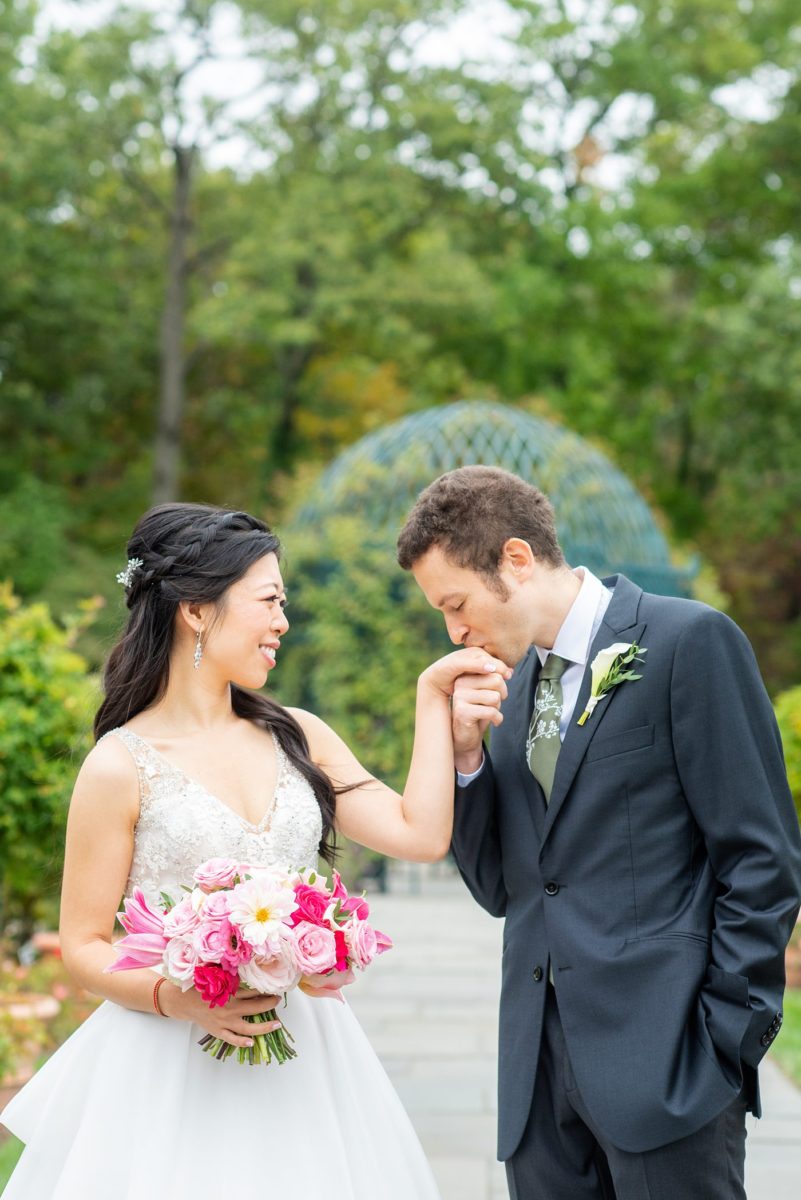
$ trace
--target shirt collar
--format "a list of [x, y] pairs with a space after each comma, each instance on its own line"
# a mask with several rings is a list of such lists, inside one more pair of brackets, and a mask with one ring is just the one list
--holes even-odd
[[586, 567], [578, 567], [573, 571], [581, 580], [581, 587], [557, 635], [552, 650], [535, 645], [535, 649], [542, 665], [552, 651], [573, 664], [586, 665], [592, 642], [611, 598], [611, 593], [597, 577]]

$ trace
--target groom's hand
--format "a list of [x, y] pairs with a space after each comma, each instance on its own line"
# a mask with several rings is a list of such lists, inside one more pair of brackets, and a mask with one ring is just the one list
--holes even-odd
[[446, 656], [428, 668], [421, 677], [421, 683], [428, 677], [431, 682], [451, 698], [451, 712], [456, 770], [464, 774], [470, 774], [481, 766], [483, 751], [483, 737], [489, 725], [499, 726], [504, 720], [499, 707], [507, 695], [506, 681], [512, 676], [512, 669], [508, 665], [477, 647], [460, 650]]
[[509, 675], [497, 673], [463, 674], [456, 680], [453, 693], [451, 718], [454, 747], [454, 763], [456, 770], [462, 774], [471, 774], [478, 770], [483, 760], [483, 739], [489, 725], [499, 726], [504, 719], [499, 707], [507, 695], [506, 680], [512, 672], [507, 668]]

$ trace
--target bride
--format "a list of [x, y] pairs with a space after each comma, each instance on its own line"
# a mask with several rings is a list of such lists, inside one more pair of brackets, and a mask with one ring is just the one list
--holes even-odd
[[2, 1122], [27, 1145], [4, 1193], [4, 1200], [203, 1200], [252, 1191], [269, 1199], [299, 1194], [324, 1196], [328, 1200], [436, 1200], [436, 1187], [416, 1137], [391, 1085], [347, 1004], [323, 1002], [341, 993], [324, 977], [308, 992], [292, 991], [285, 1012], [299, 1057], [284, 1067], [250, 1067], [204, 1054], [196, 1044], [204, 1032], [245, 1047], [253, 1029], [244, 1016], [275, 1008], [277, 997], [242, 991], [223, 1008], [210, 1009], [193, 989], [185, 992], [146, 969], [106, 973], [116, 956], [110, 942], [120, 898], [139, 886], [152, 904], [190, 882], [195, 866], [212, 857], [228, 856], [258, 864], [317, 865], [318, 854], [331, 863], [335, 832], [392, 857], [426, 861], [444, 856], [451, 836], [453, 787], [449, 697], [458, 674], [485, 672], [476, 714], [497, 724], [507, 669], [477, 647], [452, 653], [424, 671], [418, 682], [415, 739], [406, 787], [402, 797], [371, 777], [327, 724], [306, 711], [284, 708], [258, 691], [276, 666], [281, 640], [288, 628], [277, 538], [262, 522], [247, 514], [191, 504], [170, 504], [146, 512], [131, 536], [123, 582], [130, 612], [125, 631], [110, 655], [105, 674], [105, 697], [94, 722], [98, 743], [86, 759], [76, 782], [68, 822], [61, 914], [62, 954], [76, 982], [106, 1000], [3, 1111]]

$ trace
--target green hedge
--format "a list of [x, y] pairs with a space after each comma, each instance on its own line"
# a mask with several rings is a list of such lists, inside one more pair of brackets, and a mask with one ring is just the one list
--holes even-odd
[[61, 873], [67, 806], [77, 768], [90, 743], [90, 726], [97, 695], [85, 661], [71, 648], [78, 631], [92, 618], [93, 604], [88, 601], [83, 613], [58, 625], [44, 604], [23, 605], [7, 584], [0, 584], [0, 827], [0, 930], [11, 930], [17, 939], [27, 936], [37, 918], [54, 919]]

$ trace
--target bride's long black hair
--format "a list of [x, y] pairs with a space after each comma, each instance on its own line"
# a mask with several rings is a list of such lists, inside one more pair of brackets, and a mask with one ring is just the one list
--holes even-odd
[[[179, 602], [221, 605], [225, 592], [260, 558], [270, 553], [280, 555], [280, 541], [265, 523], [247, 513], [198, 504], [176, 503], [152, 507], [138, 522], [128, 544], [128, 559], [141, 563], [131, 572], [126, 594], [129, 615], [125, 629], [110, 654], [104, 672], [104, 698], [94, 720], [95, 738], [123, 724], [161, 698], [166, 690]], [[290, 760], [311, 785], [321, 810], [324, 827], [319, 852], [331, 864], [336, 854], [334, 827], [336, 791], [327, 775], [311, 760], [308, 742], [300, 725], [286, 710], [265, 695], [231, 684], [232, 708], [237, 715], [274, 732]]]

